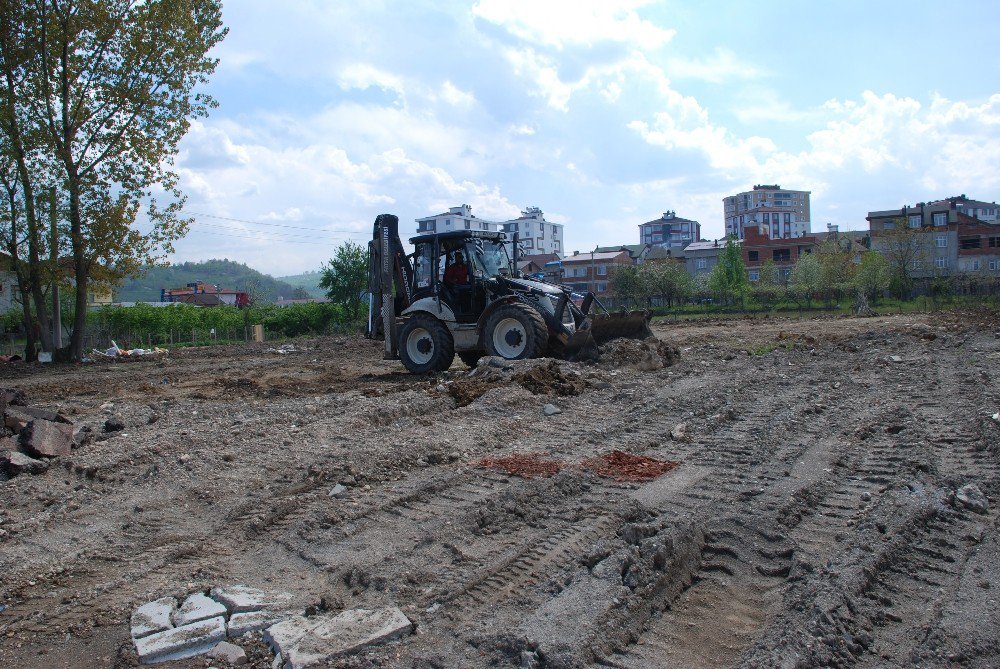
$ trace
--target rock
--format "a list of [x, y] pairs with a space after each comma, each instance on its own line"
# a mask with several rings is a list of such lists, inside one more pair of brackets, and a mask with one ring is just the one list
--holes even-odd
[[19, 450], [18, 444], [16, 440], [10, 437], [2, 437], [0, 440], [0, 452], [13, 451]]
[[958, 489], [956, 493], [955, 498], [956, 503], [960, 506], [976, 513], [985, 514], [989, 508], [989, 501], [979, 488], [974, 484], [968, 484]]
[[225, 618], [217, 617], [170, 629], [135, 640], [135, 646], [140, 663], [149, 664], [187, 658], [207, 652], [226, 637], [226, 629]]
[[286, 592], [280, 592], [266, 591], [244, 585], [213, 587], [210, 592], [212, 598], [223, 604], [231, 614], [241, 613], [264, 610], [277, 610], [286, 611], [292, 604], [292, 595]]
[[22, 391], [15, 389], [0, 389], [0, 411], [6, 411], [7, 407], [12, 406], [22, 406], [26, 405], [26, 396]]
[[4, 469], [9, 475], [14, 476], [22, 474], [37, 474], [46, 471], [49, 465], [46, 461], [38, 460], [18, 451], [4, 451], [0, 453], [0, 468]]
[[115, 415], [107, 419], [104, 424], [104, 431], [109, 433], [124, 430], [126, 426], [123, 419], [119, 416]]
[[131, 616], [131, 633], [133, 640], [172, 628], [172, 617], [177, 607], [177, 600], [172, 597], [165, 597], [140, 606]]
[[889, 360], [894, 363], [899, 363], [903, 361], [903, 360], [900, 356], [896, 355], [891, 355], [893, 356], [889, 356]]
[[73, 425], [57, 423], [41, 419], [33, 419], [21, 435], [23, 445], [29, 454], [44, 457], [51, 457], [66, 456], [71, 454], [74, 441], [73, 434]]
[[347, 496], [347, 490], [346, 486], [338, 483], [332, 487], [328, 493], [328, 496], [337, 498], [341, 498]]
[[201, 593], [196, 593], [187, 597], [178, 609], [173, 615], [174, 624], [179, 627], [195, 622], [225, 615], [227, 611], [225, 605]]
[[239, 666], [247, 663], [248, 659], [246, 653], [243, 648], [234, 644], [224, 641], [217, 644], [207, 655], [208, 658], [225, 662], [231, 666]]
[[286, 660], [286, 667], [293, 669], [303, 669], [310, 667], [327, 666], [329, 660], [359, 651], [369, 646], [391, 640], [409, 634], [414, 626], [397, 606], [374, 610], [358, 609], [347, 610], [335, 615], [331, 614], [309, 617], [297, 616], [267, 629], [264, 634], [265, 641]]
[[35, 407], [23, 406], [18, 406], [14, 411], [27, 415], [31, 417], [49, 421], [68, 424], [72, 424], [72, 420], [54, 411]]
[[184, 465], [191, 461], [192, 458], [190, 454], [184, 454], [178, 455], [178, 464]]
[[686, 431], [687, 427], [685, 423], [679, 423], [671, 430], [670, 435], [673, 440], [678, 441], [683, 441], [687, 438]]
[[536, 669], [541, 666], [537, 652], [524, 650], [520, 653], [520, 669]]
[[227, 631], [231, 638], [237, 638], [247, 633], [265, 629], [292, 617], [296, 614], [286, 611], [259, 610], [231, 614]]
[[562, 413], [562, 410], [556, 406], [550, 403], [545, 404], [542, 411], [545, 416], [550, 416]]
[[33, 418], [27, 414], [18, 410], [22, 407], [17, 407], [16, 409], [8, 408], [4, 414], [4, 426], [9, 429], [15, 434], [18, 434], [27, 427]]
[[866, 491], [862, 493], [860, 497], [862, 501], [869, 502], [872, 498], [872, 494]]
[[513, 364], [508, 360], [499, 356], [482, 356], [477, 363], [477, 367], [491, 367], [503, 370], [508, 370], [513, 369]]

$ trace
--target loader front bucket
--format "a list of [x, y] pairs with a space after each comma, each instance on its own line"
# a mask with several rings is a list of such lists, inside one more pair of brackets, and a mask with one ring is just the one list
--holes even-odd
[[590, 332], [597, 345], [602, 345], [615, 339], [625, 338], [642, 340], [654, 335], [649, 326], [652, 313], [647, 311], [622, 311], [617, 313], [601, 314], [591, 314]]

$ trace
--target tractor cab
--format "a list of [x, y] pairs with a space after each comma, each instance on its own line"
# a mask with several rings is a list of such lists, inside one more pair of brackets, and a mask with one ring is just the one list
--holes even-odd
[[414, 245], [413, 264], [414, 300], [426, 297], [438, 297], [450, 307], [459, 323], [476, 322], [489, 302], [488, 286], [495, 285], [498, 277], [509, 277], [513, 275], [511, 262], [505, 246], [506, 238], [502, 232], [458, 231], [414, 237], [409, 241]]

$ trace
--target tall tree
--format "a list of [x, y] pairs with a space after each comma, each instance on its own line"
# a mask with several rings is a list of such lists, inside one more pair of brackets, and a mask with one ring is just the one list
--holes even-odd
[[368, 265], [367, 250], [357, 243], [346, 241], [336, 249], [334, 257], [322, 267], [320, 285], [325, 291], [330, 300], [343, 306], [349, 318], [353, 321], [359, 319], [363, 293], [367, 290], [368, 280]]
[[877, 235], [873, 235], [873, 246], [883, 254], [888, 264], [890, 275], [890, 287], [899, 299], [909, 298], [913, 288], [913, 272], [927, 260], [930, 235], [917, 228], [910, 228], [905, 218], [898, 218], [892, 221], [893, 228], [881, 231]]
[[875, 301], [890, 286], [891, 274], [890, 269], [884, 256], [876, 251], [869, 251], [863, 254], [860, 264], [853, 278], [854, 285], [858, 292], [868, 300]]
[[789, 281], [791, 291], [805, 299], [807, 303], [811, 303], [812, 297], [823, 288], [821, 265], [813, 253], [808, 253], [800, 256], [792, 270]]
[[640, 268], [635, 265], [622, 265], [613, 270], [609, 278], [610, 288], [614, 295], [626, 305], [637, 306], [645, 296], [643, 283], [640, 274]]
[[709, 285], [712, 291], [727, 301], [744, 300], [749, 289], [749, 283], [746, 269], [740, 249], [736, 244], [733, 237], [729, 237], [716, 265], [709, 276]]
[[[81, 357], [89, 283], [97, 267], [104, 267], [106, 281], [137, 272], [140, 266], [153, 263], [172, 250], [172, 242], [186, 232], [188, 222], [178, 216], [183, 202], [172, 163], [192, 118], [206, 115], [215, 102], [195, 89], [206, 82], [218, 62], [207, 53], [225, 37], [219, 0], [22, 0], [0, 0], [4, 5], [17, 4], [27, 7], [20, 15], [23, 48], [27, 51], [26, 76], [20, 85], [19, 98], [25, 100], [29, 118], [57, 167], [51, 177], [60, 187], [67, 221], [75, 287], [75, 315], [70, 356]], [[141, 209], [149, 223], [141, 231], [135, 220]], [[158, 205], [157, 196], [167, 201]]]

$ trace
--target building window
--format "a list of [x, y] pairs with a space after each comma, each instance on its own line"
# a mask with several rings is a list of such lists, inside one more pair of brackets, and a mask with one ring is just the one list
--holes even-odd
[[697, 269], [706, 269], [707, 267], [707, 260], [703, 258], [696, 260], [696, 265]]
[[607, 266], [605, 265], [598, 265], [597, 268], [597, 275], [602, 276], [606, 276], [607, 274]]
[[471, 221], [465, 219], [464, 224], [465, 229], [471, 229]]
[[662, 235], [660, 234], [654, 234], [652, 238], [653, 242], [656, 243], [662, 242]]
[[964, 238], [960, 239], [960, 249], [977, 249], [981, 248], [981, 238], [977, 237], [972, 237], [970, 238]]
[[785, 225], [789, 225], [791, 222], [791, 214], [786, 212], [783, 216]]
[[991, 248], [996, 248], [1000, 247], [1000, 237], [990, 237], [987, 245]]
[[980, 260], [976, 259], [974, 260], [973, 260], [971, 264], [971, 268], [973, 271], [977, 271], [981, 269], [981, 265]]
[[936, 246], [939, 248], [943, 248], [947, 247], [947, 237], [943, 235], [938, 235], [935, 239]]
[[921, 227], [921, 215], [910, 215], [909, 218], [909, 228], [917, 228]]
[[896, 226], [895, 222], [891, 221], [885, 221], [883, 224], [883, 229], [886, 230], [894, 230]]
[[607, 284], [603, 282], [600, 282], [596, 284], [597, 290], [597, 292], [606, 292], [607, 288]]
[[772, 253], [772, 257], [773, 261], [778, 262], [787, 262], [791, 260], [790, 249], [774, 249]]
[[940, 257], [935, 259], [935, 266], [938, 268], [942, 269], [946, 267], [946, 259], [942, 257]]
[[750, 281], [755, 282], [759, 281], [760, 275], [759, 270], [749, 270], [748, 274]]
[[1000, 270], [1000, 261], [990, 260], [989, 263], [989, 269], [993, 271], [995, 271]]
[[947, 212], [937, 212], [932, 215], [933, 225], [936, 226], [943, 226], [947, 224]]
[[752, 251], [748, 251], [748, 261], [753, 262], [759, 262], [759, 251], [754, 250]]

